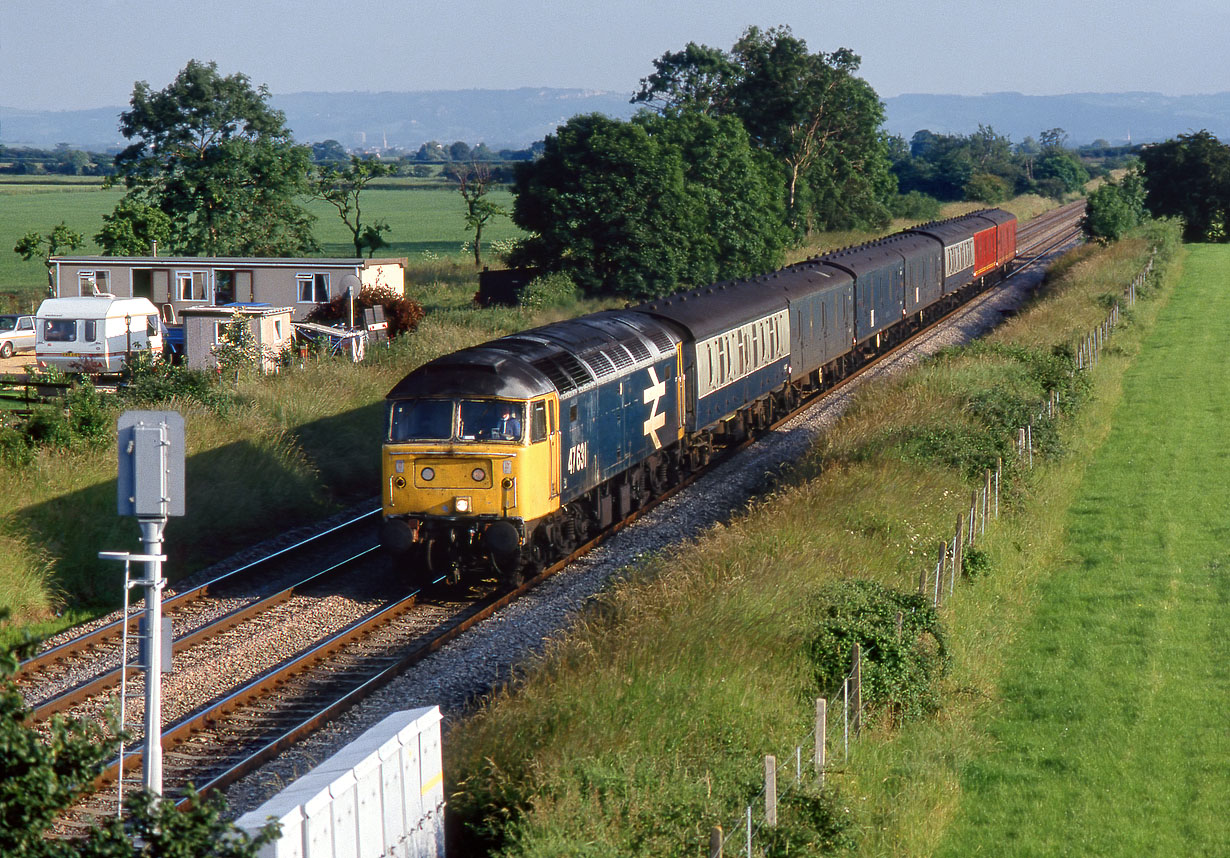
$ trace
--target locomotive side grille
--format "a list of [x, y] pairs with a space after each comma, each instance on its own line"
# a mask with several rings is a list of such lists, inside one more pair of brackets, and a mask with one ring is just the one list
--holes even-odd
[[607, 355], [600, 351], [594, 351], [582, 356], [581, 359], [586, 363], [597, 378], [601, 379], [616, 374], [616, 368], [612, 360]]
[[606, 354], [613, 362], [619, 370], [625, 370], [631, 368], [635, 362], [629, 352], [621, 344], [615, 344], [608, 348]]
[[578, 386], [567, 372], [550, 356], [533, 361], [532, 365], [546, 376], [557, 389], [560, 395], [576, 391]]
[[623, 340], [622, 345], [627, 348], [637, 362], [647, 361], [651, 359], [651, 355], [648, 349], [640, 338]]
[[658, 349], [662, 355], [673, 355], [675, 352], [675, 344], [671, 337], [664, 331], [660, 329], [655, 328], [646, 332], [649, 339]]

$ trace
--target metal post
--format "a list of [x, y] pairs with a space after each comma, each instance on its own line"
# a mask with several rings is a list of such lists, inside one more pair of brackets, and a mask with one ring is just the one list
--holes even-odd
[[146, 697], [144, 718], [145, 748], [143, 763], [143, 779], [145, 788], [156, 795], [162, 795], [161, 700], [162, 647], [161, 637], [162, 621], [162, 591], [166, 582], [162, 575], [162, 552], [163, 534], [166, 518], [158, 519], [143, 519], [139, 521], [145, 554], [152, 558], [147, 561], [147, 579], [145, 583], [145, 614], [147, 630], [145, 667]]
[[821, 783], [823, 783], [826, 762], [827, 704], [826, 698], [816, 698], [814, 765]]

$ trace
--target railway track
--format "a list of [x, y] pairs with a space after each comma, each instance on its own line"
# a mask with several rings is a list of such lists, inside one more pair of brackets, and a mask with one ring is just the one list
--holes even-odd
[[[494, 614], [604, 540], [700, 477], [699, 472], [509, 594], [489, 590], [474, 598], [430, 605], [434, 610], [422, 617], [417, 593], [392, 600], [276, 665], [264, 670], [163, 728], [165, 792], [171, 795], [191, 781], [203, 792], [226, 787], [312, 732], [477, 623]], [[296, 591], [361, 562], [375, 547], [368, 545], [341, 560], [184, 635], [175, 641], [176, 653], [185, 652], [284, 604]], [[1021, 226], [1017, 272], [1075, 236], [1083, 202], [1060, 208]], [[98, 792], [66, 818], [61, 830], [69, 834], [100, 814], [114, 813], [118, 791], [140, 766], [141, 753], [132, 750], [100, 776]], [[32, 658], [22, 666], [23, 679], [70, 659], [82, 659], [118, 637], [121, 621]], [[95, 698], [118, 681], [117, 668], [39, 703], [35, 717], [44, 718], [56, 711], [73, 711], [84, 699]], [[237, 568], [197, 588], [167, 599], [169, 608], [205, 600], [210, 593], [253, 574], [273, 557]], [[371, 523], [379, 510], [358, 517], [277, 553], [284, 559], [299, 557], [331, 533], [352, 542], [361, 522]], [[883, 357], [889, 357], [946, 322], [951, 313], [912, 335]], [[772, 424], [776, 428], [853, 378], [815, 396]], [[715, 465], [754, 441], [750, 439], [714, 461]], [[954, 313], [980, 300], [975, 296]]]

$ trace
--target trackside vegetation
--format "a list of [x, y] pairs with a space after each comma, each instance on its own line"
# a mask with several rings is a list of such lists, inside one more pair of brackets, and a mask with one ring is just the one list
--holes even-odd
[[[1032, 609], [1063, 543], [1064, 512], [1119, 388], [1119, 378], [1156, 313], [1157, 301], [1142, 301], [1125, 319], [1097, 372], [1075, 372], [1073, 342], [1105, 317], [1108, 304], [1154, 255], [1147, 296], [1161, 296], [1179, 246], [1174, 224], [1154, 223], [1134, 237], [1105, 248], [1083, 247], [1055, 267], [1033, 303], [982, 343], [945, 352], [903, 377], [862, 388], [851, 408], [809, 456], [735, 517], [690, 545], [648, 559], [600, 597], [569, 632], [552, 641], [538, 659], [450, 733], [445, 745], [454, 841], [461, 852], [507, 855], [704, 855], [712, 827], [736, 825], [762, 789], [762, 757], [808, 741], [817, 696], [833, 696], [857, 640], [866, 655], [867, 720], [846, 764], [839, 759], [821, 786], [812, 777], [779, 785], [779, 826], [758, 828], [756, 846], [766, 854], [931, 854], [958, 805], [965, 764], [989, 745], [978, 718], [1001, 694], [1006, 649]], [[952, 600], [936, 613], [916, 593], [918, 577], [968, 502], [972, 476], [1003, 459], [1001, 511]], [[1056, 415], [1034, 421], [1034, 470], [1012, 454], [1016, 429], [1055, 393]], [[898, 610], [904, 617], [899, 645], [894, 624]]]

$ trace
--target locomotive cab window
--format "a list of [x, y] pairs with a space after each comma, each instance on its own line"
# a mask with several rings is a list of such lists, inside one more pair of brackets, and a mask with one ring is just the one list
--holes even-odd
[[416, 440], [449, 440], [452, 436], [454, 404], [452, 400], [399, 400], [391, 403], [389, 409], [389, 441], [398, 442]]
[[459, 415], [458, 437], [464, 441], [499, 441], [522, 442], [525, 425], [525, 403], [505, 400], [462, 400], [459, 404]]
[[532, 404], [531, 431], [530, 443], [538, 443], [546, 440], [548, 435], [548, 425], [546, 405], [546, 401], [539, 401]]

